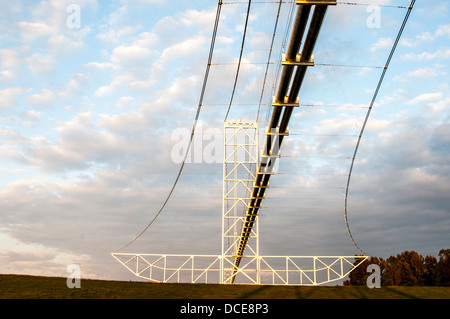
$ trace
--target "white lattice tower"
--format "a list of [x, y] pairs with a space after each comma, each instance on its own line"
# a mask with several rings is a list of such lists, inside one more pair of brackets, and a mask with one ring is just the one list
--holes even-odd
[[[245, 221], [246, 213], [248, 211], [252, 187], [256, 177], [258, 161], [258, 127], [256, 122], [248, 121], [226, 121], [224, 124], [224, 152], [223, 177], [222, 243], [222, 283], [230, 283], [233, 272], [236, 272], [234, 265], [242, 229]], [[250, 235], [240, 271], [251, 282], [258, 282], [257, 275], [258, 264], [259, 248], [258, 225], [257, 222]]]

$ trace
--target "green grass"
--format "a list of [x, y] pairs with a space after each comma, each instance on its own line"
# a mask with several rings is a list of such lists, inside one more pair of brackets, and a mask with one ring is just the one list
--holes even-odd
[[66, 284], [66, 278], [52, 277], [42, 277], [18, 275], [0, 275], [0, 299], [7, 299], [113, 299], [117, 298], [124, 299], [240, 299], [382, 299], [450, 299], [450, 287], [383, 287], [379, 289], [370, 289], [364, 286], [358, 287], [329, 286], [313, 287], [285, 286], [270, 286], [199, 284], [184, 284], [112, 281], [81, 279], [81, 288], [69, 289]]

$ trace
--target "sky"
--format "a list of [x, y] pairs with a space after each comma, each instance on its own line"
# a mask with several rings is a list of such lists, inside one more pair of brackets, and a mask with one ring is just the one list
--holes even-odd
[[[205, 72], [217, 5], [216, 1], [102, 0], [1, 1], [0, 11], [0, 273], [67, 277], [67, 265], [78, 264], [84, 278], [131, 280], [137, 279], [109, 255], [135, 238], [159, 210], [175, 180], [196, 113]], [[450, 90], [448, 82], [450, 47], [449, 2], [417, 0], [375, 103], [355, 161], [348, 197], [348, 222], [355, 241], [368, 255], [386, 258], [409, 249], [424, 255], [435, 255], [450, 244], [450, 118]], [[357, 1], [360, 5], [339, 4], [329, 8], [314, 53], [316, 66], [309, 68], [299, 95], [300, 105], [293, 113], [276, 176], [272, 177], [260, 218], [261, 252], [266, 255], [353, 255], [359, 252], [350, 239], [344, 219], [344, 196], [351, 157], [372, 96], [406, 11], [409, 0]], [[222, 128], [234, 84], [247, 8], [246, 2], [223, 3], [214, 53], [192, 151], [173, 196], [155, 223], [123, 252], [199, 254], [221, 254], [222, 175]], [[282, 4], [272, 51], [269, 51], [279, 3], [261, 1], [251, 5], [241, 67], [229, 119], [258, 121], [260, 132], [264, 131], [279, 73], [281, 54], [288, 38], [293, 3]]]

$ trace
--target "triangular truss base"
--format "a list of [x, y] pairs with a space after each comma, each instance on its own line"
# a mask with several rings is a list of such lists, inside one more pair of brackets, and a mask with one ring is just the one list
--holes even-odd
[[[367, 256], [259, 256], [243, 261], [236, 275], [240, 275], [238, 283], [245, 284], [288, 285], [297, 285], [312, 286], [321, 285], [344, 279], [352, 271], [368, 258]], [[112, 256], [136, 276], [153, 282], [218, 283], [231, 283], [223, 275], [226, 268], [234, 265], [227, 265], [226, 259], [219, 255], [174, 255], [152, 254], [112, 253]]]

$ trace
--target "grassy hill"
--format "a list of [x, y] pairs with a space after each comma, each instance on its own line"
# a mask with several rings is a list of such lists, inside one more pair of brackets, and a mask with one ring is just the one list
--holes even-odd
[[450, 299], [450, 287], [383, 287], [379, 289], [370, 289], [364, 286], [358, 287], [329, 286], [313, 287], [285, 286], [271, 286], [196, 284], [154, 283], [144, 282], [129, 282], [81, 279], [81, 288], [69, 289], [66, 284], [66, 278], [52, 277], [42, 277], [18, 275], [0, 275], [0, 299], [114, 299], [118, 298], [123, 299], [431, 299]]

